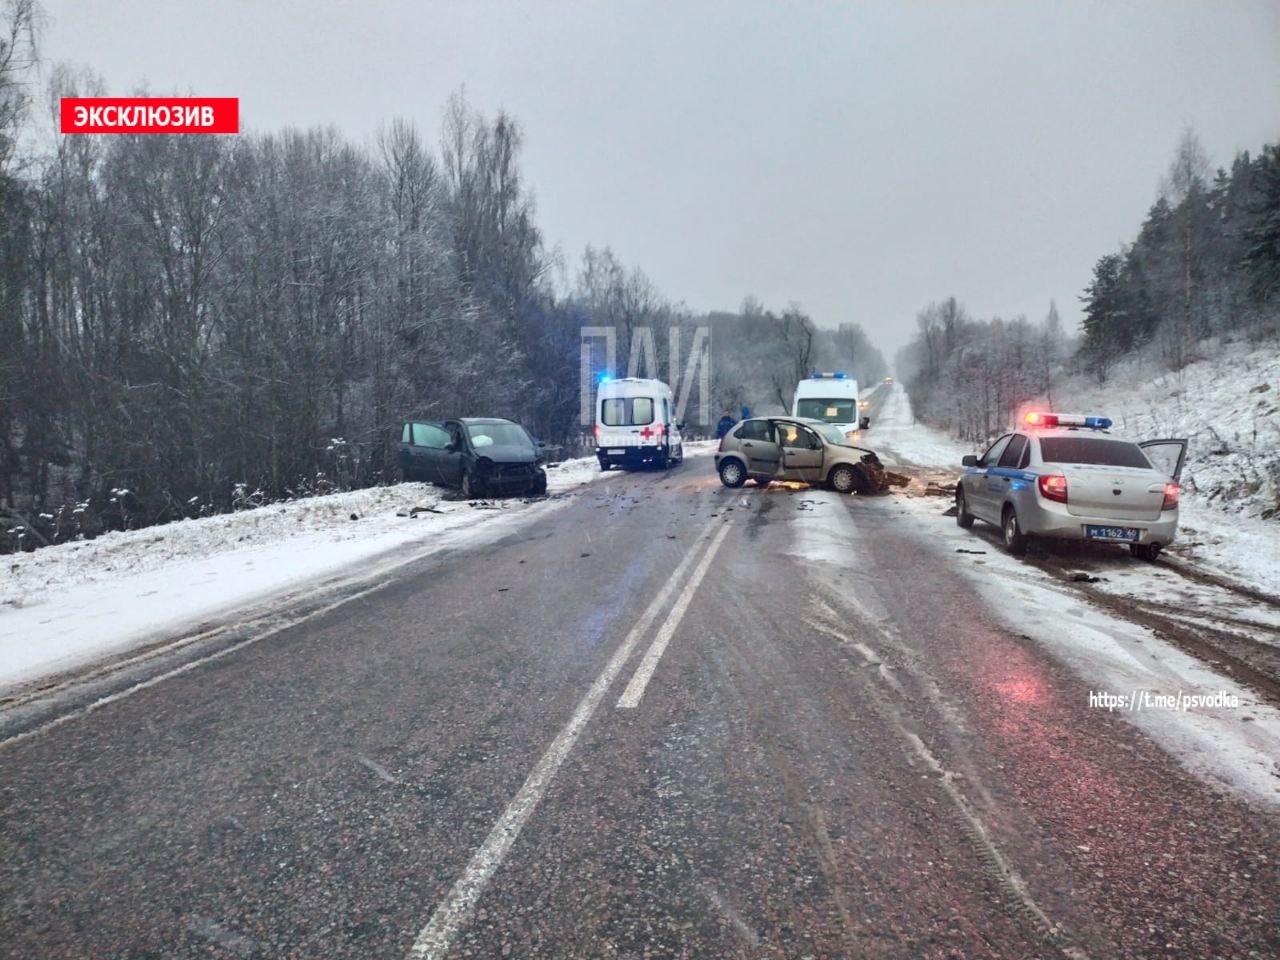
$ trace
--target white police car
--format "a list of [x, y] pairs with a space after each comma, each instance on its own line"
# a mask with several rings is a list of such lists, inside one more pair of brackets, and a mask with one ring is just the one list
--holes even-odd
[[1001, 527], [1006, 548], [1013, 554], [1024, 553], [1029, 536], [1128, 544], [1133, 555], [1152, 561], [1176, 537], [1180, 475], [1188, 442], [1178, 438], [1137, 443], [1110, 435], [1111, 420], [1105, 417], [1028, 412], [1019, 429], [996, 440], [981, 457], [967, 456], [963, 459], [964, 472], [956, 486], [956, 519], [960, 527], [970, 528], [976, 518]]

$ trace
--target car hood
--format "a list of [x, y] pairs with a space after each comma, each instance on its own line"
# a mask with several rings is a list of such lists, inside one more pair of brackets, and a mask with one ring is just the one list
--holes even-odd
[[860, 456], [868, 454], [875, 454], [872, 450], [851, 444], [847, 443], [843, 444], [829, 443], [828, 447], [833, 448], [842, 454], [846, 451], [855, 451]]
[[533, 448], [515, 444], [497, 444], [493, 445], [475, 448], [476, 459], [485, 458], [501, 464], [523, 464], [537, 462], [537, 453]]

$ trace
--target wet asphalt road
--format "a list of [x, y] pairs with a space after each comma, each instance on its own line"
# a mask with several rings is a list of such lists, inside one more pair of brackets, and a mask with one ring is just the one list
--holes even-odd
[[[469, 894], [444, 922], [448, 957], [1272, 957], [1280, 955], [1280, 816], [1215, 791], [1185, 772], [1119, 715], [1088, 709], [1088, 685], [997, 619], [888, 499], [861, 499], [802, 489], [722, 490], [705, 458], [667, 474], [623, 474], [604, 480], [495, 545], [418, 562], [383, 590], [38, 735], [0, 746], [0, 956], [18, 958], [404, 958], [463, 877]], [[693, 591], [636, 707], [616, 704], [686, 587]], [[546, 773], [513, 841], [477, 867], [476, 858], [532, 773]], [[632, 629], [652, 605], [656, 616], [639, 634]]]

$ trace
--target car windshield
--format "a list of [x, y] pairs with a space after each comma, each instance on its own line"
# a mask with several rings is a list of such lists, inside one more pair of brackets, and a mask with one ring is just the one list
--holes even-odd
[[466, 429], [474, 447], [479, 448], [490, 446], [512, 446], [532, 448], [532, 442], [522, 427], [515, 423], [467, 424]]
[[843, 444], [847, 443], [847, 438], [842, 430], [831, 424], [814, 424], [814, 428], [828, 443]]
[[1106, 465], [1150, 469], [1151, 465], [1142, 450], [1133, 442], [1090, 436], [1068, 437], [1048, 437], [1040, 439], [1041, 454], [1044, 461], [1049, 463]]
[[798, 401], [795, 416], [819, 420], [829, 423], [847, 423], [854, 422], [856, 418], [855, 400], [849, 399], [833, 399], [807, 398]]

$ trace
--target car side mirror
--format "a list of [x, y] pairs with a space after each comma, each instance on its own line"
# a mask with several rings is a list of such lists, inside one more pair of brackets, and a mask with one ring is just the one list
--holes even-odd
[[449, 441], [444, 448], [445, 452], [452, 453], [457, 452], [459, 448], [456, 441]]
[[860, 429], [864, 430], [869, 429], [870, 423], [870, 417], [862, 417], [860, 420]]
[[979, 465], [979, 461], [977, 455], [965, 455], [962, 459], [962, 466], [967, 467], [975, 467]]

